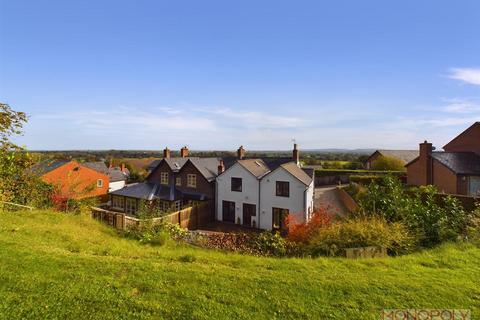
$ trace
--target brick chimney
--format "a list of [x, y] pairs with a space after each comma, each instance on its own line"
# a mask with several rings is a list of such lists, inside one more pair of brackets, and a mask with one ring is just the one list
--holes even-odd
[[427, 185], [432, 184], [432, 159], [431, 155], [433, 150], [432, 143], [429, 143], [425, 140], [424, 142], [419, 144], [419, 155], [420, 173], [421, 185]]
[[244, 159], [246, 151], [245, 150], [243, 147], [244, 146], [240, 146], [238, 150], [237, 151], [237, 158], [240, 160]]
[[298, 166], [299, 164], [299, 152], [297, 143], [294, 143], [294, 147], [292, 153], [292, 159]]
[[189, 156], [189, 151], [187, 147], [188, 146], [183, 146], [185, 147], [181, 148], [180, 152], [180, 156], [183, 158], [185, 158]]
[[170, 151], [167, 146], [163, 151], [163, 158], [170, 158], [170, 154], [172, 153]]
[[220, 162], [218, 166], [218, 175], [222, 174], [225, 170], [225, 168], [224, 161], [222, 160], [220, 160]]
[[121, 163], [121, 172], [125, 173], [127, 171], [125, 170], [126, 168], [124, 163]]

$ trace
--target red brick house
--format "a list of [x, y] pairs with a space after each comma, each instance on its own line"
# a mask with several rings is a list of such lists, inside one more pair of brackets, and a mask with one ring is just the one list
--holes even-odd
[[442, 192], [450, 194], [456, 194], [472, 196], [480, 196], [480, 121], [475, 123], [443, 147], [444, 152], [436, 152], [430, 143], [426, 141], [419, 146], [419, 156], [406, 165], [407, 171], [407, 184], [419, 186], [422, 185], [434, 185]]
[[40, 176], [43, 181], [52, 185], [57, 189], [61, 196], [72, 199], [79, 199], [107, 195], [109, 186], [109, 176], [106, 174], [93, 169], [74, 160], [55, 160], [51, 161], [45, 161], [37, 164], [32, 167], [32, 172]]

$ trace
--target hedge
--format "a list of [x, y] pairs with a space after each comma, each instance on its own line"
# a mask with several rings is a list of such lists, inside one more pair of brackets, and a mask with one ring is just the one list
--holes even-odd
[[367, 185], [373, 182], [375, 182], [383, 178], [383, 176], [379, 175], [351, 175], [349, 178], [351, 183], [352, 182], [353, 182], [364, 185]]
[[315, 175], [321, 177], [325, 176], [342, 175], [368, 175], [372, 176], [377, 175], [390, 175], [401, 176], [407, 174], [403, 171], [386, 171], [364, 170], [360, 170], [340, 169], [316, 169], [315, 171]]

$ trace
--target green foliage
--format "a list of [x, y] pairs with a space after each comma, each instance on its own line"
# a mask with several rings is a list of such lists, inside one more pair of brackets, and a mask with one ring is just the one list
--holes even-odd
[[0, 152], [4, 152], [13, 150], [17, 150], [20, 148], [10, 141], [10, 137], [22, 134], [22, 130], [23, 126], [27, 121], [27, 116], [24, 112], [20, 112], [12, 110], [9, 105], [0, 103]]
[[121, 237], [110, 227], [83, 215], [66, 215], [55, 212], [34, 210], [12, 214], [0, 212], [0, 318], [12, 320], [23, 319], [245, 319], [378, 319], [380, 309], [396, 307], [420, 307], [439, 308], [463, 306], [472, 310], [472, 320], [480, 317], [478, 277], [479, 273], [480, 249], [467, 243], [446, 244], [439, 247], [393, 258], [351, 260], [325, 257], [312, 259], [261, 257], [204, 249], [189, 245], [168, 242], [161, 248], [142, 245], [136, 241]]
[[468, 218], [467, 214], [456, 198], [448, 196], [439, 196], [437, 190], [431, 186], [407, 191], [401, 183], [396, 179], [392, 177], [385, 177], [378, 183], [373, 183], [368, 186], [364, 192], [360, 192], [357, 196], [358, 203], [361, 209], [361, 214], [368, 216], [379, 216], [385, 219], [389, 222], [403, 222], [409, 228], [410, 232], [416, 234], [419, 239], [422, 246], [430, 247], [445, 241], [461, 239], [465, 238]]
[[351, 175], [349, 178], [350, 182], [359, 183], [357, 184], [367, 185], [373, 182], [379, 181], [383, 178], [382, 176], [374, 175]]
[[372, 216], [374, 217], [359, 217], [350, 219], [327, 226], [318, 231], [312, 238], [310, 242], [307, 246], [312, 255], [344, 255], [347, 248], [352, 248], [373, 246], [386, 248], [392, 254], [400, 254], [412, 252], [416, 246], [416, 241], [414, 237], [409, 234], [406, 226], [399, 222], [389, 223], [384, 218]]
[[286, 255], [287, 251], [287, 244], [284, 238], [277, 232], [274, 233], [266, 231], [261, 233], [258, 235], [252, 238], [250, 244], [255, 251], [261, 252], [265, 255], [282, 256]]
[[397, 158], [393, 157], [384, 156], [380, 156], [373, 162], [371, 168], [372, 170], [389, 171], [406, 171], [405, 164], [403, 161]]
[[315, 171], [315, 175], [321, 177], [325, 176], [340, 175], [377, 175], [381, 176], [390, 175], [401, 176], [405, 174], [405, 172], [401, 171], [387, 171], [365, 170], [359, 170], [339, 169], [316, 169]]

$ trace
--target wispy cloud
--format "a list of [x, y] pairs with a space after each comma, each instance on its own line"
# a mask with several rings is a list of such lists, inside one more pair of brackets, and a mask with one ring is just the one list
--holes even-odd
[[480, 113], [480, 103], [475, 99], [470, 99], [454, 98], [452, 99], [445, 99], [446, 103], [447, 103], [442, 109], [442, 111], [449, 113], [465, 114], [470, 113]]
[[459, 80], [466, 83], [480, 86], [480, 68], [452, 68], [448, 71], [450, 71], [449, 77], [453, 79]]

